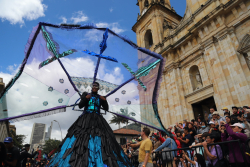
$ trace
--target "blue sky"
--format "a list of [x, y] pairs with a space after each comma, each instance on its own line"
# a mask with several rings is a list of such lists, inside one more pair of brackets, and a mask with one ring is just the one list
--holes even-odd
[[[120, 0], [58, 0], [46, 0], [42, 1], [38, 0], [22, 0], [22, 4], [17, 4], [17, 0], [12, 1], [4, 0], [0, 0], [0, 9], [2, 8], [0, 16], [1, 20], [0, 25], [0, 47], [1, 51], [0, 72], [11, 73], [22, 61], [24, 57], [24, 48], [32, 28], [38, 24], [38, 22], [49, 22], [55, 24], [60, 24], [67, 19], [67, 23], [73, 23], [79, 21], [78, 25], [91, 22], [96, 24], [101, 23], [106, 23], [109, 27], [117, 28], [118, 32], [128, 36], [132, 41], [136, 42], [136, 38], [135, 33], [130, 29], [136, 21], [137, 15], [139, 8], [136, 4], [136, 0], [128, 0], [124, 1]], [[172, 0], [171, 4], [175, 9], [179, 15], [183, 16], [186, 5], [185, 0]]]
[[[40, 22], [47, 22], [55, 24], [59, 24], [63, 22], [81, 24], [90, 23], [94, 23], [98, 26], [111, 28], [116, 32], [127, 36], [136, 43], [136, 34], [131, 29], [135, 23], [139, 12], [139, 8], [136, 4], [137, 0], [87, 0], [21, 0], [0, 0], [0, 47], [1, 51], [0, 62], [0, 77], [3, 77], [5, 82], [8, 82], [13, 75], [17, 71], [18, 67], [22, 62], [24, 57], [24, 49], [30, 33], [33, 27], [37, 25]], [[24, 121], [16, 124], [17, 128], [17, 133], [20, 134], [30, 135], [33, 123], [37, 121], [45, 121], [41, 119], [39, 120]], [[179, 15], [183, 16], [185, 11], [186, 5], [185, 0], [172, 0], [171, 4]], [[66, 120], [67, 124], [61, 125], [62, 127], [63, 135], [65, 135], [68, 128], [74, 121], [76, 116], [68, 120], [68, 115], [63, 114], [59, 114], [54, 117], [51, 117], [52, 121], [55, 117], [57, 119]], [[58, 127], [55, 127], [55, 130], [53, 138], [60, 138], [60, 133]], [[51, 120], [47, 118], [45, 123], [49, 124]], [[26, 142], [29, 142], [29, 137], [27, 137]]]

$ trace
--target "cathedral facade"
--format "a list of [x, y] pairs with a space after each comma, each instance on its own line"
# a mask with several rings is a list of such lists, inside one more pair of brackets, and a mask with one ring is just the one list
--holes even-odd
[[196, 118], [199, 114], [205, 118], [209, 115], [209, 107], [213, 107], [223, 115], [222, 108], [226, 107], [250, 105], [250, 0], [186, 0], [186, 11], [183, 17], [179, 16], [172, 7], [169, 0], [138, 0], [137, 4], [140, 9], [136, 22], [132, 29], [136, 34], [138, 46], [144, 47], [162, 55], [166, 61], [164, 69], [158, 102], [158, 111], [164, 126], [172, 125], [185, 119], [190, 120]]

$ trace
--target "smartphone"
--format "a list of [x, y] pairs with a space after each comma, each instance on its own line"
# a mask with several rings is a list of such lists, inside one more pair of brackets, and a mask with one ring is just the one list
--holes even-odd
[[247, 114], [244, 114], [245, 119], [247, 116]]

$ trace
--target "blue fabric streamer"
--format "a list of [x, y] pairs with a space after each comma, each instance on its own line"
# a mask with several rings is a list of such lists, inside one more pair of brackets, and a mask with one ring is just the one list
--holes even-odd
[[58, 166], [69, 167], [70, 167], [69, 162], [70, 158], [72, 154], [72, 153], [68, 155], [64, 160], [63, 157], [63, 156], [67, 149], [70, 149], [74, 143], [76, 139], [73, 135], [72, 138], [67, 138], [64, 143], [62, 147], [61, 146], [61, 151], [51, 160], [52, 162], [49, 167], [53, 167], [54, 165], [58, 163]]
[[114, 58], [109, 56], [105, 56], [100, 54], [97, 54], [88, 50], [83, 50], [85, 51], [81, 51], [83, 52], [90, 55], [95, 56], [99, 58], [101, 58], [115, 62], [118, 62], [117, 59]]
[[[125, 154], [123, 150], [121, 150], [121, 156], [122, 156], [124, 160], [129, 162], [128, 158]], [[117, 163], [119, 166], [120, 167], [126, 167], [126, 165], [124, 165], [121, 161], [117, 161]], [[115, 152], [113, 152], [116, 158], [117, 158], [117, 154], [116, 156]]]
[[101, 140], [102, 139], [98, 136], [96, 136], [93, 138], [90, 134], [90, 137], [88, 145], [89, 152], [88, 161], [88, 167], [100, 167], [104, 166], [102, 158]]
[[100, 55], [106, 50], [107, 46], [108, 32], [108, 27], [103, 35], [103, 40], [100, 45]]
[[137, 49], [141, 51], [154, 57], [158, 59], [161, 59], [162, 61], [163, 57], [159, 54], [151, 51], [151, 50], [144, 48], [138, 47]]

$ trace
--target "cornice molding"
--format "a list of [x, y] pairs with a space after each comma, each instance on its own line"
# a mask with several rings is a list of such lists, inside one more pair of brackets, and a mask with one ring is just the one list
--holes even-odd
[[213, 36], [219, 41], [221, 41], [226, 38], [229, 33], [228, 28], [224, 27], [226, 28], [223, 29], [215, 35]]
[[209, 38], [201, 43], [201, 48], [202, 48], [204, 52], [211, 47], [213, 46], [211, 45], [219, 41], [218, 40], [218, 39], [213, 36]]
[[216, 40], [220, 41], [224, 40], [227, 36], [235, 33], [235, 27], [231, 26], [233, 27], [226, 27], [220, 31], [220, 32], [215, 35], [214, 36], [214, 41], [217, 42]]
[[164, 75], [172, 71], [172, 70], [180, 67], [180, 63], [178, 62], [172, 62], [172, 63], [165, 67], [163, 73]]
[[[186, 39], [193, 34], [189, 32], [190, 33], [188, 33], [180, 39], [173, 44], [174, 45], [171, 44], [162, 49], [159, 53], [160, 54], [162, 54], [172, 48], [176, 47], [184, 41], [186, 40], [184, 39]], [[172, 35], [168, 38], [172, 38], [175, 36]], [[166, 41], [162, 42], [162, 43], [164, 47], [164, 42]], [[156, 47], [155, 50], [157, 49]]]
[[208, 85], [200, 89], [193, 91], [193, 92], [186, 95], [183, 97], [187, 98], [199, 93], [212, 87], [213, 87], [213, 84], [209, 84], [211, 85]]
[[195, 53], [189, 56], [185, 57], [185, 59], [181, 60], [180, 65], [181, 68], [183, 68], [189, 64], [194, 61], [196, 61], [201, 58], [202, 58], [202, 56], [204, 53], [205, 52], [201, 49], [200, 49], [196, 52], [198, 53]]

